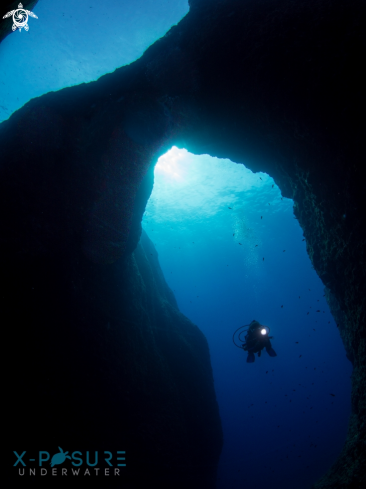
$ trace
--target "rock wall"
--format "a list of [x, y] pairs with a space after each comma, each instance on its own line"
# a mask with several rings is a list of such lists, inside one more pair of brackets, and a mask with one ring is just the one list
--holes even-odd
[[[141, 341], [140, 327], [123, 321], [129, 314], [130, 301], [124, 302], [126, 309], [118, 309], [119, 297], [132, 287], [138, 297], [144, 293], [132, 282], [135, 275], [131, 254], [139, 242], [141, 217], [152, 186], [152, 168], [158, 157], [174, 144], [195, 153], [229, 158], [254, 170], [270, 173], [285, 196], [295, 199], [294, 211], [304, 231], [308, 253], [317, 273], [336, 300], [343, 316], [342, 338], [354, 365], [352, 400], [353, 411], [348, 438], [339, 460], [314, 488], [360, 488], [365, 486], [366, 394], [365, 254], [366, 234], [363, 197], [366, 190], [364, 128], [366, 74], [361, 60], [365, 59], [365, 2], [361, 0], [309, 0], [301, 3], [290, 0], [190, 0], [191, 12], [133, 63], [101, 78], [96, 82], [50, 93], [31, 101], [0, 126], [0, 205], [4, 312], [7, 324], [15, 336], [11, 354], [23, 369], [28, 365], [39, 374], [33, 388], [58, 420], [72, 399], [85, 404], [90, 396], [89, 417], [117, 419], [126, 392], [131, 392], [131, 404], [147, 389], [145, 379], [149, 374], [146, 367], [138, 367], [149, 349]], [[80, 396], [79, 384], [60, 361], [47, 382], [43, 381], [54, 355], [60, 357], [60, 344], [66, 358], [73, 357], [74, 366], [83, 362], [95, 375], [106, 351], [116, 360], [111, 371], [103, 365], [103, 375], [94, 394], [91, 387]], [[157, 419], [164, 405], [178, 406], [170, 379], [173, 375], [168, 354], [178, 347], [173, 337], [165, 342], [164, 364], [157, 374], [170, 399], [148, 400]], [[108, 343], [102, 351], [96, 349], [98, 334], [90, 332], [98, 303], [103, 324], [117, 322], [124, 333], [123, 341]], [[172, 450], [176, 454], [186, 444], [183, 431], [193, 425], [194, 415], [183, 420], [183, 414], [175, 429], [182, 429]], [[211, 420], [215, 442], [210, 464], [217, 459], [221, 434], [214, 414]], [[98, 391], [110, 400], [111, 391], [118, 393], [118, 401], [93, 405]], [[117, 366], [129, 388], [109, 374]], [[205, 401], [213, 413], [216, 409], [213, 394], [207, 393]], [[135, 414], [134, 426], [141, 426], [143, 415]], [[129, 349], [121, 358], [114, 345]], [[31, 380], [22, 387], [31, 396]], [[41, 292], [34, 303], [31, 294], [39, 288]], [[61, 330], [70, 327], [65, 344]], [[50, 379], [58, 378], [58, 395]], [[165, 454], [172, 448], [156, 443]], [[190, 412], [200, 412], [198, 400]], [[126, 285], [121, 285], [115, 276], [123, 276]], [[193, 354], [188, 364], [197, 369]], [[21, 347], [17, 350], [15, 339], [21, 338]], [[205, 476], [208, 481], [214, 472], [210, 469]], [[212, 388], [208, 376], [205, 389]], [[99, 440], [107, 433], [101, 428]], [[35, 361], [28, 351], [36, 351]], [[154, 356], [157, 369], [161, 362]], [[88, 439], [84, 424], [82, 434]]]
[[[84, 454], [98, 452], [100, 458], [105, 449], [115, 454], [117, 450], [126, 450], [126, 466], [118, 478], [103, 478], [102, 486], [137, 488], [152, 485], [163, 488], [176, 487], [213, 488], [222, 442], [222, 430], [215, 394], [207, 341], [196, 325], [179, 312], [174, 295], [166, 283], [159, 265], [157, 252], [146, 234], [142, 233], [141, 239], [133, 253], [111, 265], [96, 265], [81, 256], [6, 256], [10, 271], [2, 291], [6, 311], [1, 322], [10, 330], [8, 352], [12, 362], [6, 389], [9, 410], [7, 419], [13, 423], [11, 446], [37, 458], [39, 450], [58, 451], [58, 446], [71, 453], [77, 450]], [[12, 466], [12, 481], [25, 481], [27, 486], [52, 485], [55, 478], [18, 476]], [[80, 479], [67, 478], [69, 485], [80, 487]]]

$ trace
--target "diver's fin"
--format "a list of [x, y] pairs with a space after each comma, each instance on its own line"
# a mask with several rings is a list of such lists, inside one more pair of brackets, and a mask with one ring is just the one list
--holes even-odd
[[276, 357], [277, 355], [275, 351], [274, 351], [272, 347], [268, 348], [266, 348], [267, 353], [272, 357]]
[[255, 357], [253, 352], [248, 352], [247, 363], [253, 363], [255, 361]]

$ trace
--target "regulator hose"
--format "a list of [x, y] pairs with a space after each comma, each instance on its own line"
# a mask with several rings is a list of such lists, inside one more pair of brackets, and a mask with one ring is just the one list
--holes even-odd
[[[234, 345], [238, 347], [238, 348], [242, 348], [242, 345], [244, 342], [245, 344], [245, 339], [242, 339], [241, 336], [244, 333], [249, 329], [249, 325], [244, 325], [237, 329], [233, 334], [233, 341]], [[238, 345], [235, 341], [235, 336], [238, 331], [239, 331], [242, 330], [238, 335], [237, 339], [242, 343], [241, 345]]]

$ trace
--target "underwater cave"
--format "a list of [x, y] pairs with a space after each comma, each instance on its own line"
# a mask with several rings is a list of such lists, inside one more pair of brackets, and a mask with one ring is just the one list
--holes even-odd
[[[331, 298], [316, 274], [308, 257], [302, 231], [293, 213], [293, 200], [284, 198], [272, 178], [260, 172], [254, 174], [243, 165], [205, 155], [196, 156], [174, 147], [158, 159], [155, 169], [154, 186], [143, 217], [142, 226], [154, 244], [165, 279], [175, 295], [180, 311], [198, 325], [208, 340], [215, 387], [223, 429], [224, 442], [218, 470], [218, 488], [267, 487], [293, 488], [295, 479], [297, 488], [309, 488], [336, 459], [346, 439], [348, 420], [351, 410], [350, 397], [352, 365], [347, 358], [341, 339], [327, 302]], [[245, 320], [249, 323], [254, 317], [270, 327], [277, 358], [270, 358], [265, 350], [253, 365], [245, 363], [248, 354], [234, 347], [232, 334]], [[238, 346], [238, 333], [234, 339]]]
[[[29, 31], [12, 28], [26, 10], [0, 21], [0, 61], [2, 65], [0, 111], [1, 310], [9, 368], [6, 374], [7, 421], [13, 425], [8, 480], [37, 488], [65, 475], [68, 483], [79, 488], [81, 476], [103, 477], [103, 486], [134, 488], [145, 486], [209, 489], [278, 487], [303, 489], [360, 488], [366, 484], [366, 438], [365, 225], [363, 197], [365, 190], [364, 101], [365, 74], [359, 61], [365, 57], [365, 5], [363, 1], [215, 0], [112, 2], [108, 11], [100, 3], [83, 1], [76, 6], [24, 1], [24, 8], [13, 2], [1, 9], [1, 17], [17, 8], [33, 10], [39, 19], [28, 17]], [[232, 340], [233, 332], [255, 319], [269, 327], [276, 358], [264, 351], [252, 364]], [[116, 25], [115, 15], [125, 23]]]

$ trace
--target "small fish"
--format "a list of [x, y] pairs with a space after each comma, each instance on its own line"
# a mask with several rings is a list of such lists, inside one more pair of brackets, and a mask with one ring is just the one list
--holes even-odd
[[331, 393], [329, 394], [333, 397], [335, 397], [335, 395]]
[[309, 315], [309, 312], [307, 312], [307, 315]]
[[283, 200], [282, 196], [281, 199], [282, 200]]
[[233, 209], [230, 207], [228, 207], [228, 209]]
[[266, 375], [268, 372], [269, 371], [266, 371]]
[[235, 236], [235, 233], [233, 233], [233, 236]]
[[281, 308], [283, 308], [283, 305], [281, 305]]
[[274, 186], [274, 184], [272, 184], [272, 189]]
[[239, 241], [239, 245], [243, 245], [240, 243]]
[[283, 250], [284, 253], [286, 250]]
[[315, 311], [318, 312], [322, 312], [319, 310]]
[[315, 331], [316, 331], [314, 328], [312, 329]]
[[261, 176], [260, 178], [259, 176], [260, 180], [262, 180]]
[[262, 215], [261, 218], [262, 220]]
[[305, 237], [304, 239], [301, 240], [304, 241], [305, 241]]
[[270, 205], [270, 203], [267, 204]]
[[258, 245], [255, 245], [256, 248]]
[[300, 300], [300, 295], [299, 298]]
[[300, 342], [297, 341], [294, 343], [298, 344]]
[[299, 355], [299, 358], [303, 357], [301, 356], [303, 355]]
[[264, 262], [264, 258], [263, 256], [263, 260]]

